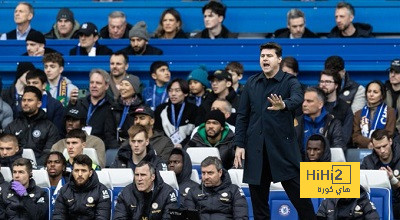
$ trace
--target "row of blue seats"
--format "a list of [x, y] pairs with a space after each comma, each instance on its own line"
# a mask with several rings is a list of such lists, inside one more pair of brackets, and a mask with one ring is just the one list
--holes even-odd
[[[54, 1], [50, 4], [46, 1], [33, 1], [33, 5], [35, 9], [35, 16], [32, 22], [32, 26], [39, 31], [46, 32], [50, 30], [57, 14], [58, 10], [63, 7], [69, 7], [74, 13], [77, 20], [81, 22], [92, 21], [100, 28], [107, 24], [107, 16], [111, 11], [118, 10], [124, 11], [128, 17], [128, 22], [133, 24], [143, 19], [148, 25], [149, 32], [153, 32], [156, 28], [162, 11], [170, 7], [174, 7], [180, 12], [184, 24], [183, 29], [187, 32], [191, 32], [195, 30], [200, 30], [204, 28], [201, 9], [206, 1], [152, 1], [150, 2], [143, 0], [141, 1], [101, 2], [85, 1]], [[307, 27], [317, 33], [328, 33], [335, 25], [334, 14], [337, 1], [228, 1], [224, 2], [228, 8], [224, 23], [231, 31], [242, 33], [271, 33], [278, 29], [286, 26], [286, 14], [289, 9], [294, 8], [300, 8], [305, 12], [307, 21]], [[374, 1], [351, 1], [356, 11], [355, 22], [360, 22], [372, 24], [375, 33], [385, 34], [400, 33], [400, 26], [397, 25], [398, 18], [397, 13], [400, 7], [400, 1], [387, 1], [378, 0]], [[17, 2], [15, 1], [4, 1], [0, 9], [0, 16], [2, 19], [2, 24], [0, 28], [0, 32], [6, 32], [15, 28], [13, 17], [13, 12]]]

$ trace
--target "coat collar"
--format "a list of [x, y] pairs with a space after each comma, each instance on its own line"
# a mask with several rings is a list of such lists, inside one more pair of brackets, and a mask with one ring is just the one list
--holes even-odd
[[[280, 70], [282, 69], [279, 69], [279, 70], [272, 79], [274, 79], [279, 82], [282, 81], [283, 77], [284, 77], [285, 73]], [[256, 79], [257, 81], [259, 80], [268, 79], [265, 76], [265, 75], [263, 72], [259, 74]]]

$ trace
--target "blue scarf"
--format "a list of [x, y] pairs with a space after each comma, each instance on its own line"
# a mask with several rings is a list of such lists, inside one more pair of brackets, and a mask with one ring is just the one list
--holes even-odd
[[378, 105], [372, 122], [371, 122], [369, 113], [370, 109], [367, 105], [363, 107], [361, 114], [361, 118], [365, 116], [368, 120], [368, 130], [363, 131], [363, 128], [362, 131], [362, 136], [370, 138], [371, 134], [377, 129], [384, 129], [386, 125], [387, 119], [387, 105], [384, 103], [380, 103], [382, 104]]

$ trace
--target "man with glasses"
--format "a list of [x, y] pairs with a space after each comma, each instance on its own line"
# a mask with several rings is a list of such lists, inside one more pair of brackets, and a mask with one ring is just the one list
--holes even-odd
[[[392, 60], [391, 65], [388, 69], [389, 71], [389, 80], [387, 80], [385, 84], [386, 90], [386, 99], [385, 101], [388, 106], [395, 108], [397, 113], [399, 111], [400, 107], [400, 98], [399, 100], [400, 92], [400, 58], [395, 58], [397, 59]], [[398, 113], [397, 114], [396, 127], [397, 131], [400, 131], [400, 114]]]

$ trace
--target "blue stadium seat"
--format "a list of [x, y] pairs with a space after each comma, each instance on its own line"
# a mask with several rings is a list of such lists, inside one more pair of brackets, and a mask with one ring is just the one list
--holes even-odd
[[51, 195], [50, 197], [51, 192], [50, 188], [46, 187], [41, 187], [41, 189], [45, 191], [48, 197], [48, 220], [51, 220], [52, 218], [52, 210]]
[[374, 204], [379, 214], [381, 220], [389, 220], [393, 219], [392, 204], [392, 199], [391, 190], [386, 188], [370, 188], [371, 192], [370, 193], [370, 199]]
[[286, 219], [297, 220], [298, 218], [298, 214], [292, 203], [290, 201], [285, 191], [270, 191], [269, 202], [271, 215], [271, 219]]
[[125, 186], [132, 183], [134, 179], [134, 177], [133, 170], [129, 168], [104, 168], [106, 169], [102, 169], [102, 171], [106, 171], [109, 173], [111, 181], [112, 187], [112, 196], [113, 194], [112, 202], [113, 200], [112, 207], [112, 214], [115, 207], [116, 202], [119, 194]]
[[117, 155], [118, 151], [118, 149], [107, 149], [106, 152], [106, 168], [109, 168], [114, 161]]
[[352, 148], [348, 149], [347, 148], [346, 157], [347, 162], [362, 162], [363, 158], [368, 155], [372, 153], [372, 149], [350, 149]]

